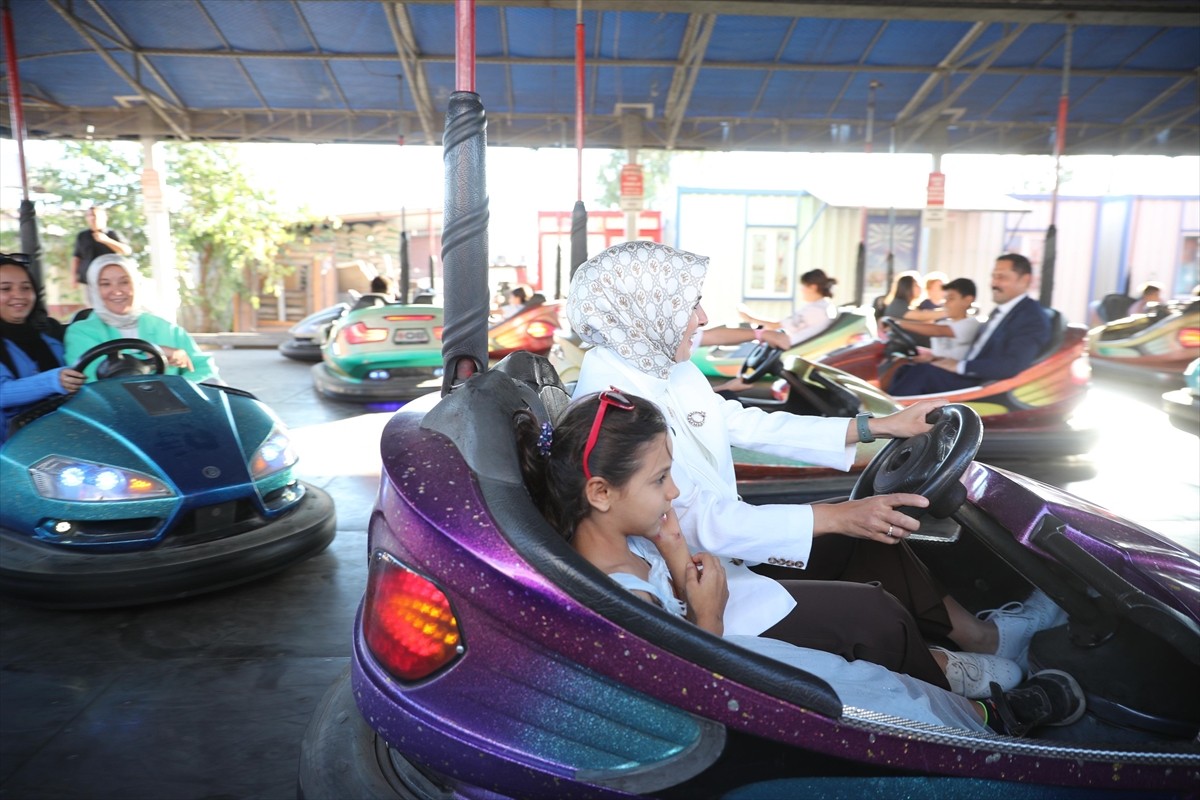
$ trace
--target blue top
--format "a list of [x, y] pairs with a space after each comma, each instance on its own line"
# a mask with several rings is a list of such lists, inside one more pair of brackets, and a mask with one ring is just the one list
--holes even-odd
[[[0, 411], [3, 417], [3, 424], [0, 428], [0, 444], [6, 440], [9, 421], [34, 404], [56, 394], [65, 394], [59, 375], [65, 367], [39, 372], [36, 362], [12, 342], [6, 339], [1, 345], [6, 348], [17, 371], [15, 375], [4, 364], [0, 362]], [[62, 343], [50, 336], [40, 334], [60, 364], [64, 363], [64, 351]]]

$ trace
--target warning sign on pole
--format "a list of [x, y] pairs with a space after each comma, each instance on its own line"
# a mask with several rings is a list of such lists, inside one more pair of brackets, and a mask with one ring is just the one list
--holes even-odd
[[637, 164], [626, 164], [622, 166], [619, 181], [619, 198], [621, 211], [641, 211], [644, 206], [644, 188], [642, 167]]
[[945, 212], [945, 175], [940, 172], [930, 172], [927, 189], [927, 203], [923, 218], [924, 227], [940, 227], [944, 225], [946, 217]]

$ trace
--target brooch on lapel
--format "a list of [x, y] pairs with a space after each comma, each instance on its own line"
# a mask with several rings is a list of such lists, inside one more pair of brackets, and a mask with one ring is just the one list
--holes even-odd
[[687, 420], [690, 425], [697, 428], [704, 425], [706, 418], [706, 412], [702, 411], [692, 411], [687, 414]]

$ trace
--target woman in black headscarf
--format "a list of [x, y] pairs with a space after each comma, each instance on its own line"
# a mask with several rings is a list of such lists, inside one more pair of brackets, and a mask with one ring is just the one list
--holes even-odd
[[3, 424], [0, 428], [0, 443], [6, 440], [9, 421], [27, 408], [52, 395], [74, 393], [84, 382], [84, 374], [63, 365], [62, 326], [46, 314], [40, 290], [35, 284], [29, 269], [29, 257], [23, 254], [0, 254], [0, 410], [3, 416]]

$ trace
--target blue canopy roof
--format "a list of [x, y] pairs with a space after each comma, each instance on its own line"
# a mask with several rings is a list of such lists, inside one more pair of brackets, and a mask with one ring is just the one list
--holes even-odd
[[[585, 0], [582, 15], [586, 46], [586, 147], [863, 151], [871, 134], [875, 151], [1051, 153], [1060, 97], [1065, 86], [1071, 106], [1064, 153], [1200, 153], [1200, 3], [1195, 0], [968, 0], [910, 3], [843, 0], [837, 3], [752, 0]], [[26, 126], [29, 137], [104, 138], [147, 136], [202, 140], [438, 143], [455, 77], [455, 23], [453, 2], [355, 0], [14, 0], [12, 12]], [[478, 2], [476, 11], [476, 88], [487, 110], [489, 145], [575, 146], [575, 1]], [[0, 115], [9, 121], [7, 94]]]

